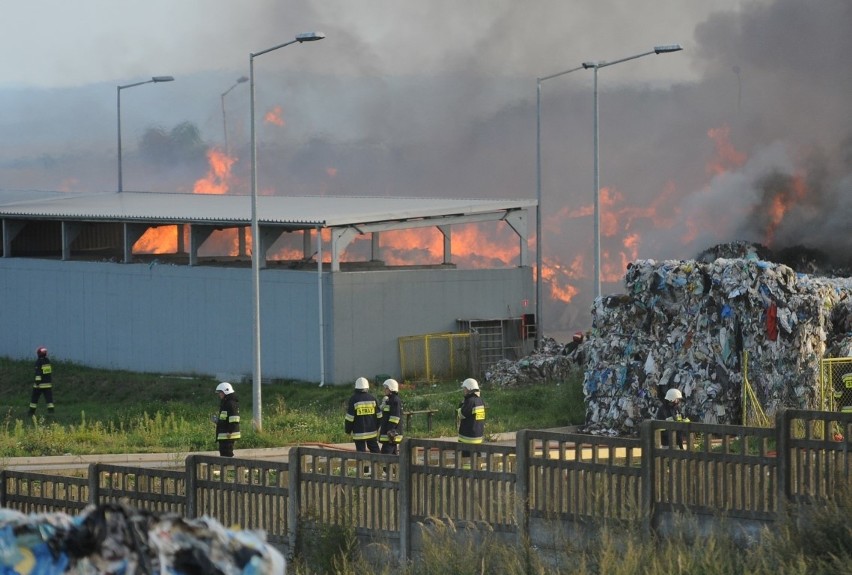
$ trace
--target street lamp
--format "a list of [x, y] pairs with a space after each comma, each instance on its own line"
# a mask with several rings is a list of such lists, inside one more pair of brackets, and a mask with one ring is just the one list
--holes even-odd
[[121, 90], [149, 83], [171, 82], [175, 80], [172, 76], [155, 76], [148, 80], [130, 84], [117, 86], [117, 125], [118, 129], [117, 140], [118, 176], [118, 192], [123, 192], [122, 166], [122, 149], [121, 126]]
[[582, 66], [587, 69], [594, 69], [594, 202], [594, 252], [595, 266], [594, 291], [596, 300], [601, 294], [600, 212], [599, 154], [599, 137], [598, 86], [598, 69], [653, 54], [661, 54], [679, 51], [683, 49], [680, 44], [656, 45], [652, 50], [631, 56], [612, 61], [596, 61], [584, 62]]
[[228, 139], [228, 133], [226, 119], [225, 96], [232, 90], [240, 84], [246, 82], [250, 79], [245, 76], [240, 76], [233, 85], [221, 94], [221, 104], [223, 123], [223, 128], [226, 153], [230, 156], [230, 151]]
[[536, 329], [535, 348], [540, 349], [543, 328], [542, 301], [542, 213], [541, 148], [541, 87], [543, 82], [585, 68], [581, 66], [543, 77], [537, 78], [536, 152], [537, 185], [536, 190], [537, 195], [536, 218]]
[[293, 44], [320, 40], [325, 38], [325, 34], [318, 32], [310, 32], [296, 35], [295, 39], [255, 53], [250, 53], [250, 113], [251, 135], [251, 216], [252, 250], [253, 326], [253, 425], [257, 431], [262, 431], [261, 380], [261, 341], [260, 318], [260, 280], [259, 276], [260, 262], [260, 237], [257, 210], [257, 173], [255, 115], [255, 101], [254, 58]]

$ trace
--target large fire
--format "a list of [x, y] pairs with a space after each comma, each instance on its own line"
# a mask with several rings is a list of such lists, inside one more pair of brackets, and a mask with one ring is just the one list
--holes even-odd
[[[721, 228], [718, 218], [695, 211], [683, 214], [676, 184], [670, 180], [653, 200], [642, 205], [630, 205], [633, 194], [610, 188], [600, 189], [601, 281], [610, 284], [620, 282], [628, 264], [639, 256], [644, 230], [675, 230], [682, 245], [690, 248], [697, 239], [718, 236], [719, 241], [726, 241], [729, 230]], [[581, 292], [580, 286], [590, 284], [593, 273], [593, 236], [589, 233], [578, 244], [561, 239], [567, 230], [581, 221], [590, 228], [595, 206], [590, 202], [582, 205], [564, 205], [545, 214], [542, 223], [545, 243], [541, 274], [548, 297], [553, 302], [571, 303]], [[518, 265], [518, 239], [504, 224], [492, 223], [454, 226], [451, 241], [453, 262], [459, 267], [475, 268]], [[422, 265], [443, 263], [444, 237], [438, 229], [431, 227], [385, 232], [381, 235], [382, 258], [387, 265]], [[767, 188], [752, 210], [761, 215], [759, 227], [765, 243], [769, 246], [789, 210], [808, 195], [805, 174], [797, 174], [783, 182]], [[234, 185], [232, 170], [238, 159], [212, 147], [208, 152], [209, 169], [206, 175], [195, 182], [193, 192], [203, 194], [230, 194]], [[725, 125], [708, 130], [708, 137], [714, 144], [714, 156], [706, 164], [708, 174], [714, 178], [741, 168], [749, 158], [730, 143], [730, 129]], [[251, 236], [244, 230], [227, 230], [215, 233], [205, 244], [206, 252], [244, 257], [251, 251]], [[134, 251], [141, 253], [174, 253], [179, 247], [177, 226], [162, 226], [149, 230], [134, 246]], [[299, 260], [303, 258], [301, 234], [286, 234], [270, 249], [271, 260]], [[342, 261], [363, 261], [370, 249], [370, 235], [364, 235], [356, 239], [342, 256]], [[281, 108], [276, 106], [265, 115], [266, 122], [282, 126]], [[330, 178], [340, 177], [337, 169], [329, 166], [324, 173]], [[330, 244], [330, 230], [322, 231], [324, 245]], [[323, 260], [330, 261], [330, 251], [324, 251]], [[538, 237], [529, 246], [533, 250]], [[262, 193], [275, 193], [273, 189]]]

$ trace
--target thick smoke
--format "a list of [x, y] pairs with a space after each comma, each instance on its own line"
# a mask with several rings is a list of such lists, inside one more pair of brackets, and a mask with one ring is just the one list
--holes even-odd
[[[644, 58], [598, 71], [604, 293], [621, 292], [624, 264], [634, 258], [687, 259], [714, 244], [744, 240], [763, 243], [778, 252], [801, 246], [823, 252], [834, 265], [847, 265], [852, 153], [852, 69], [845, 60], [852, 51], [852, 4], [847, 0], [738, 2], [740, 10], [708, 14], [696, 28], [648, 13], [642, 2], [520, 2], [427, 2], [420, 11], [387, 2], [380, 14], [361, 3], [316, 3], [294, 15], [285, 2], [258, 3], [270, 28], [256, 33], [236, 14], [233, 29], [214, 49], [218, 58], [275, 45], [280, 22], [307, 21], [328, 34], [328, 40], [257, 61], [257, 84], [259, 184], [264, 193], [479, 197], [534, 197], [536, 192], [536, 79], [591, 59], [615, 59], [661, 43], [682, 42], [684, 52]], [[592, 71], [578, 71], [542, 84], [542, 245], [547, 275], [544, 332], [571, 331], [589, 326], [592, 297], [594, 173]], [[75, 96], [46, 92], [13, 109], [22, 113], [42, 101], [45, 112], [34, 125], [1, 124], [22, 136], [0, 144], [0, 187], [85, 190], [115, 189], [114, 84]], [[125, 188], [188, 192], [205, 173], [195, 162], [165, 169], [140, 153], [140, 139], [153, 129], [168, 133], [188, 121], [209, 147], [224, 148], [219, 94], [247, 71], [229, 61], [230, 70], [180, 77], [173, 85], [141, 88], [127, 93]], [[229, 146], [234, 157], [231, 192], [247, 193], [249, 178], [248, 88], [244, 83], [227, 95]], [[709, 12], [718, 3], [676, 3], [679, 9]], [[282, 123], [263, 122], [262, 114], [280, 105]], [[75, 136], [57, 142], [57, 126], [75, 125]], [[93, 129], [68, 118], [102, 119]], [[636, 33], [636, 22], [647, 22], [647, 33]], [[170, 69], [156, 69], [144, 74], [176, 73]], [[622, 17], [602, 19], [600, 10]], [[180, 45], [175, 55], [191, 51]]]

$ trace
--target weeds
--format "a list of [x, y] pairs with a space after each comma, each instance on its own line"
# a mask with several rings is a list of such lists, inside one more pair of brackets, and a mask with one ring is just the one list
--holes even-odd
[[[218, 408], [218, 400], [213, 392], [217, 381], [208, 377], [174, 377], [151, 374], [97, 370], [66, 362], [54, 361], [54, 391], [56, 413], [44, 417], [42, 404], [35, 419], [27, 416], [32, 372], [31, 362], [0, 358], [0, 392], [11, 406], [0, 412], [0, 457], [70, 454], [173, 452], [216, 450], [214, 430], [208, 416]], [[262, 434], [257, 432], [250, 425], [252, 413], [250, 386], [244, 383], [236, 384], [244, 424], [238, 449], [278, 447], [300, 443], [342, 443], [351, 441], [343, 431], [343, 416], [351, 388], [347, 386], [319, 386], [295, 381], [277, 381], [263, 386], [264, 426]], [[483, 393], [488, 409], [487, 433], [490, 438], [497, 433], [525, 428], [557, 427], [583, 422], [582, 379], [576, 378], [568, 382], [513, 389], [499, 389], [483, 384]], [[462, 396], [457, 381], [422, 385], [407, 384], [403, 394], [406, 409], [436, 409], [432, 432], [420, 424], [405, 432], [407, 437], [450, 437], [456, 435], [455, 413]]]

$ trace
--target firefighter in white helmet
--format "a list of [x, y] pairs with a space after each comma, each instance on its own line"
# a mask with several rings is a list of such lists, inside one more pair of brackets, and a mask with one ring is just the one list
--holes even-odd
[[37, 358], [35, 365], [35, 372], [29, 408], [29, 416], [35, 415], [40, 396], [44, 394], [48, 413], [53, 415], [55, 407], [53, 398], [52, 379], [52, 366], [48, 354], [47, 348], [42, 346], [36, 350]]
[[220, 382], [215, 390], [220, 399], [220, 405], [218, 414], [213, 416], [213, 420], [216, 425], [216, 435], [220, 456], [233, 458], [235, 441], [241, 438], [240, 425], [239, 402], [232, 385], [228, 382]]
[[385, 395], [380, 406], [380, 428], [379, 441], [381, 445], [381, 453], [397, 455], [399, 451], [398, 447], [403, 438], [403, 427], [402, 422], [403, 404], [399, 395], [399, 383], [394, 379], [390, 378], [383, 381], [383, 386]]
[[344, 426], [345, 433], [350, 434], [355, 444], [356, 451], [363, 452], [369, 451], [375, 453], [381, 452], [378, 444], [379, 414], [378, 403], [376, 399], [369, 391], [369, 382], [365, 377], [360, 377], [355, 380], [354, 391], [349, 400], [345, 417]]
[[[462, 383], [461, 387], [464, 393], [464, 398], [457, 411], [459, 420], [458, 437], [459, 442], [463, 444], [480, 444], [484, 441], [485, 407], [480, 395], [480, 389], [477, 380], [468, 377]], [[461, 456], [468, 457], [469, 451], [463, 451]]]
[[[657, 413], [657, 419], [669, 421], [684, 422], [689, 422], [688, 418], [683, 417], [681, 410], [682, 408], [683, 394], [678, 388], [671, 388], [666, 391], [662, 404]], [[686, 443], [683, 430], [675, 432], [677, 446], [684, 450]], [[661, 438], [661, 445], [665, 447], [669, 446], [669, 440], [670, 432], [663, 430]]]

